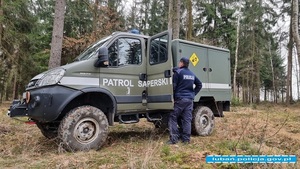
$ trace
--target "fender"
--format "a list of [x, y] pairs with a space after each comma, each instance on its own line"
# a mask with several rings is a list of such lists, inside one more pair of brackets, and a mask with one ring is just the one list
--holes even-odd
[[111, 100], [113, 105], [112, 110], [111, 112], [108, 112], [108, 119], [109, 125], [111, 125], [112, 126], [114, 122], [114, 118], [117, 110], [117, 106], [116, 100], [112, 93], [106, 89], [97, 87], [89, 87], [82, 89], [77, 91], [79, 92], [74, 92], [68, 99], [64, 100], [58, 110], [59, 110], [60, 114], [71, 101], [77, 97], [85, 93], [89, 93], [93, 92], [106, 94]]
[[90, 87], [88, 88], [82, 89], [83, 92], [86, 93], [92, 92], [103, 93], [110, 97], [110, 98], [112, 102], [113, 108], [112, 106], [112, 111], [110, 112], [108, 112], [108, 119], [109, 125], [111, 125], [112, 126], [114, 122], [114, 118], [117, 111], [117, 103], [116, 99], [112, 93], [108, 90], [103, 88], [97, 87]]

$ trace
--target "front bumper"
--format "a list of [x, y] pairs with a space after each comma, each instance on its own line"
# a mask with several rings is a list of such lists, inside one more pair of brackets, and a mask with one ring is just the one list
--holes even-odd
[[81, 91], [58, 85], [54, 85], [52, 86], [47, 86], [39, 88], [30, 89], [28, 92], [30, 92], [30, 99], [27, 104], [23, 98], [23, 101], [13, 101], [13, 102], [8, 111], [8, 115], [11, 117], [17, 117], [26, 116], [34, 120], [42, 122], [48, 122], [53, 121], [58, 118], [61, 113], [63, 109], [69, 102], [71, 100], [82, 93]]
[[14, 100], [11, 105], [9, 109], [8, 110], [7, 115], [11, 117], [26, 116], [26, 108], [27, 108], [26, 104], [22, 103], [24, 104], [21, 103], [24, 101], [18, 100]]

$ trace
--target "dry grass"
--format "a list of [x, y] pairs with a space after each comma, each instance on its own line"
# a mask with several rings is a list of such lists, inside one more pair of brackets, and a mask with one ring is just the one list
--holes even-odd
[[106, 168], [195, 168], [296, 168], [300, 168], [300, 164], [205, 164], [205, 156], [215, 154], [240, 154], [266, 154], [270, 155], [275, 154], [279, 155], [284, 154], [296, 155], [300, 158], [300, 105], [289, 107], [268, 104], [254, 107], [255, 109], [248, 107], [233, 107], [231, 112], [226, 112], [224, 118], [216, 118], [216, 129], [210, 137], [192, 137], [192, 141], [190, 145], [169, 146], [164, 144], [168, 139], [168, 132], [162, 133], [155, 130], [153, 125], [144, 121], [137, 124], [126, 125], [118, 124], [110, 128], [110, 133], [106, 143], [100, 151], [81, 152], [71, 153], [61, 150], [55, 141], [44, 138], [35, 125], [30, 125], [11, 119], [5, 115], [9, 104], [2, 104], [0, 107], [0, 168]]

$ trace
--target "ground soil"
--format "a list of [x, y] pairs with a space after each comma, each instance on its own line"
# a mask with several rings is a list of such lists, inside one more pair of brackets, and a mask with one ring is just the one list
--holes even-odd
[[132, 124], [116, 124], [108, 129], [110, 132], [107, 140], [103, 146], [99, 151], [79, 152], [66, 152], [55, 139], [50, 140], [43, 137], [36, 125], [29, 125], [17, 120], [5, 116], [10, 103], [2, 103], [0, 106], [0, 168], [260, 168], [300, 168], [299, 162], [294, 164], [207, 164], [204, 158], [208, 155], [296, 155], [299, 161], [300, 153], [300, 105], [296, 104], [291, 106], [277, 105], [268, 103], [259, 105], [232, 107], [230, 112], [225, 112], [225, 117], [215, 119], [215, 128], [211, 136], [204, 137], [192, 136], [190, 145], [185, 145], [180, 143], [175, 146], [171, 146], [164, 144], [168, 139], [168, 132], [155, 129], [154, 125], [142, 119], [140, 123]]

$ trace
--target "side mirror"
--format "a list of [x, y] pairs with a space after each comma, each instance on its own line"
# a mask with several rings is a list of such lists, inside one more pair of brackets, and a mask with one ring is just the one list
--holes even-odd
[[107, 67], [108, 65], [108, 48], [106, 47], [101, 47], [98, 52], [98, 58], [94, 64], [95, 67]]

